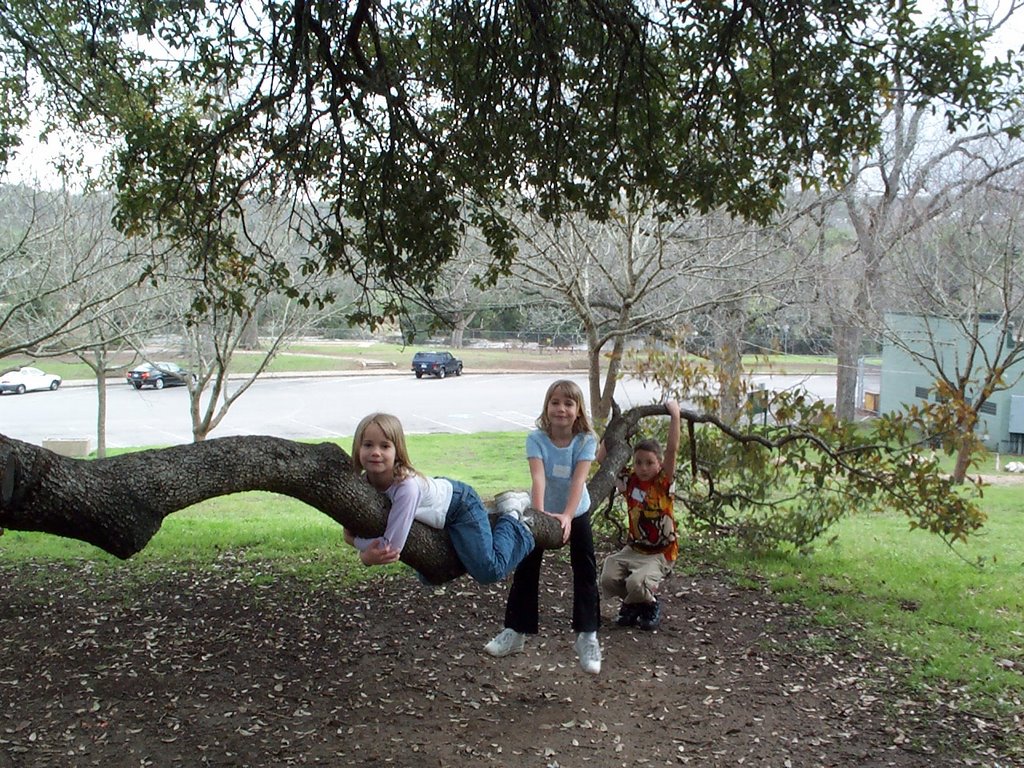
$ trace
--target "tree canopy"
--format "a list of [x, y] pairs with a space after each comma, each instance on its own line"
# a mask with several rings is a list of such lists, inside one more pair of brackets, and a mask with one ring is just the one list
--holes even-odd
[[205, 282], [195, 299], [198, 310], [213, 302], [241, 304], [246, 286], [269, 284], [310, 302], [331, 298], [299, 288], [290, 269], [269, 250], [240, 248], [247, 200], [283, 199], [291, 203], [292, 224], [315, 248], [297, 270], [347, 273], [364, 289], [364, 301], [351, 312], [351, 320], [369, 322], [397, 312], [406, 289], [430, 291], [442, 264], [453, 258], [462, 228], [474, 227], [484, 235], [500, 272], [515, 254], [508, 206], [533, 209], [549, 220], [573, 210], [601, 219], [624, 190], [640, 190], [672, 212], [718, 208], [759, 220], [771, 215], [792, 180], [816, 184], [842, 179], [848, 160], [878, 140], [873, 106], [888, 87], [894, 59], [921, 98], [947, 105], [951, 125], [984, 111], [1004, 97], [1000, 86], [1013, 70], [1013, 60], [986, 62], [981, 47], [985, 34], [964, 14], [924, 21], [914, 2], [678, 3], [673, 0], [502, 1], [264, 0], [251, 3], [102, 0], [1, 0], [0, 165], [11, 157], [32, 114], [108, 149], [110, 180], [118, 194], [117, 222], [128, 233], [150, 233], [182, 247]]

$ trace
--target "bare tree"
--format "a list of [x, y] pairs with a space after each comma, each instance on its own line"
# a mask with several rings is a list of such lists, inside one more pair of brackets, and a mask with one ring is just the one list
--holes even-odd
[[408, 299], [409, 309], [413, 306], [424, 309], [426, 315], [407, 313], [403, 322], [405, 334], [410, 337], [419, 336], [436, 328], [449, 330], [451, 335], [450, 345], [455, 348], [462, 348], [465, 333], [479, 313], [494, 305], [493, 294], [501, 290], [487, 284], [487, 270], [491, 261], [486, 244], [478, 231], [469, 228], [461, 238], [461, 245], [455, 258], [444, 265], [439, 272], [439, 281], [427, 290], [421, 289]]
[[137, 359], [138, 339], [166, 327], [163, 318], [154, 317], [151, 310], [155, 302], [155, 295], [143, 288], [120, 296], [118, 311], [108, 311], [82, 328], [83, 333], [88, 335], [88, 345], [76, 345], [73, 355], [90, 368], [95, 378], [97, 396], [96, 455], [101, 458], [106, 455], [106, 428], [107, 383], [109, 375], [122, 372]]
[[1002, 189], [993, 185], [975, 191], [946, 216], [905, 240], [892, 257], [899, 284], [905, 291], [901, 307], [912, 316], [887, 316], [886, 338], [932, 376], [937, 403], [931, 404], [942, 437], [956, 452], [954, 480], [962, 483], [979, 443], [975, 432], [980, 416], [995, 393], [1013, 388], [1024, 376], [1024, 336], [1020, 331], [1024, 315], [1024, 196], [1020, 194], [1021, 173], [1006, 177]]
[[149, 333], [164, 322], [146, 307], [154, 296], [148, 285], [140, 284], [141, 262], [152, 257], [147, 243], [126, 238], [110, 225], [114, 202], [107, 194], [90, 190], [72, 195], [66, 188], [54, 193], [22, 188], [8, 188], [2, 211], [13, 218], [30, 211], [19, 240], [0, 262], [6, 274], [3, 337], [7, 354], [19, 351], [38, 357], [72, 354], [88, 365], [96, 377], [98, 405], [96, 430], [98, 456], [105, 456], [106, 375], [124, 363], [111, 359], [118, 352], [132, 349], [132, 337]]
[[[125, 238], [110, 225], [112, 201], [107, 195], [88, 191], [71, 199], [70, 221], [64, 232], [66, 255], [87, 250], [92, 258], [109, 266], [107, 271], [98, 270], [72, 281], [69, 274], [68, 295], [75, 304], [83, 307], [83, 325], [63, 335], [61, 347], [71, 347], [73, 354], [91, 369], [95, 377], [97, 398], [96, 453], [99, 458], [106, 456], [106, 429], [107, 378], [110, 373], [123, 371], [126, 363], [125, 354], [133, 354], [139, 339], [166, 326], [166, 319], [154, 312], [157, 289], [140, 281], [140, 260], [150, 258], [148, 243]], [[108, 295], [110, 299], [100, 306], [90, 300], [98, 295]], [[126, 290], [113, 290], [128, 285]]]
[[[153, 275], [160, 287], [164, 315], [175, 318], [187, 347], [187, 352], [194, 378], [188, 382], [191, 424], [194, 442], [204, 441], [221, 422], [231, 407], [267, 369], [285, 344], [310, 325], [330, 316], [340, 316], [351, 308], [342, 304], [311, 306], [302, 299], [311, 292], [326, 293], [326, 275], [318, 273], [303, 276], [301, 265], [310, 250], [307, 241], [297, 236], [290, 226], [290, 210], [274, 201], [261, 205], [252, 205], [241, 238], [252, 245], [254, 255], [249, 263], [244, 259], [226, 279], [225, 296], [243, 299], [242, 307], [231, 301], [212, 301], [199, 312], [189, 298], [195, 295], [195, 282], [203, 279], [187, 273], [180, 261], [168, 258], [160, 275]], [[259, 253], [273, 253], [275, 259], [299, 273], [292, 281], [294, 292], [282, 295], [251, 281], [245, 272], [257, 269]], [[255, 368], [244, 374], [237, 374], [236, 354], [242, 350], [259, 352]], [[253, 337], [258, 327], [261, 331], [259, 349], [253, 350]]]
[[[789, 260], [771, 260], [768, 256], [783, 246], [779, 234], [788, 231], [784, 226], [772, 229], [753, 227], [718, 212], [677, 221], [635, 200], [624, 200], [607, 221], [596, 222], [581, 216], [568, 217], [559, 225], [549, 225], [536, 218], [523, 219], [519, 225], [523, 245], [512, 270], [530, 293], [570, 310], [583, 328], [587, 342], [590, 400], [595, 419], [606, 419], [610, 413], [616, 382], [621, 372], [627, 339], [691, 322], [696, 314], [724, 305], [735, 307], [781, 283], [793, 268]], [[738, 339], [732, 346], [738, 351]]]
[[89, 328], [98, 322], [116, 323], [125, 297], [137, 284], [141, 270], [137, 265], [138, 256], [122, 237], [114, 235], [105, 216], [110, 210], [100, 197], [85, 198], [63, 191], [47, 192], [19, 187], [1, 187], [0, 222], [5, 239], [0, 248], [0, 359], [19, 353], [40, 357], [86, 350], [93, 344]]
[[251, 304], [253, 311], [263, 315], [267, 335], [262, 337], [255, 369], [243, 374], [232, 373], [237, 366], [236, 357], [248, 335], [248, 317], [214, 307], [202, 323], [192, 322], [183, 329], [196, 378], [189, 383], [189, 402], [193, 439], [197, 442], [204, 440], [221, 422], [231, 407], [265, 372], [286, 343], [317, 319], [317, 315], [294, 300], [277, 297], [263, 297]]
[[838, 364], [836, 406], [840, 419], [854, 418], [858, 359], [866, 329], [879, 328], [881, 312], [890, 304], [884, 288], [887, 280], [886, 267], [889, 254], [912, 233], [955, 208], [959, 202], [981, 186], [1024, 163], [1024, 149], [1015, 137], [1024, 123], [1024, 112], [1016, 111], [992, 116], [986, 124], [972, 129], [960, 127], [948, 135], [931, 117], [938, 106], [933, 102], [923, 102], [910, 80], [897, 70], [884, 110], [878, 115], [884, 138], [872, 155], [855, 159], [840, 197], [852, 231], [852, 246], [827, 272], [829, 278], [825, 283], [826, 306], [830, 309]]

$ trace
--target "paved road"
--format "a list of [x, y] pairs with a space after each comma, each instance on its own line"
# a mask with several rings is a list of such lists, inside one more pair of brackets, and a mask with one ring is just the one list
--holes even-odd
[[[371, 375], [261, 379], [237, 400], [211, 437], [259, 433], [294, 439], [351, 437], [360, 418], [370, 411], [381, 410], [397, 414], [409, 433], [504, 431], [532, 429], [547, 387], [556, 376], [549, 374], [465, 374], [460, 377], [418, 380], [409, 373]], [[108, 385], [107, 443], [110, 448], [191, 443], [191, 424], [188, 409], [188, 396], [185, 388], [135, 390], [120, 381]], [[0, 396], [0, 433], [41, 446], [43, 439], [91, 437], [94, 445], [97, 431], [97, 394], [94, 386], [66, 386], [57, 391]], [[621, 382], [618, 400], [625, 407], [657, 401], [655, 394], [636, 381]], [[573, 379], [585, 387], [585, 376], [573, 375]]]
[[[532, 429], [548, 385], [556, 377], [549, 373], [526, 374], [468, 373], [460, 377], [416, 380], [411, 374], [397, 373], [261, 379], [239, 398], [211, 436], [262, 434], [294, 439], [351, 437], [360, 418], [370, 411], [381, 410], [399, 415], [408, 433], [467, 433]], [[109, 385], [106, 425], [108, 447], [157, 446], [192, 442], [186, 389], [136, 390], [117, 380]], [[38, 445], [48, 438], [91, 438], [94, 446], [97, 432], [97, 394], [94, 386], [66, 386], [57, 391], [0, 396], [0, 433]], [[756, 376], [754, 382], [775, 390], [799, 385], [821, 399], [834, 399], [834, 378], [830, 376]], [[658, 401], [660, 394], [629, 378], [619, 384], [617, 399], [623, 408]], [[584, 374], [569, 375], [587, 392]]]

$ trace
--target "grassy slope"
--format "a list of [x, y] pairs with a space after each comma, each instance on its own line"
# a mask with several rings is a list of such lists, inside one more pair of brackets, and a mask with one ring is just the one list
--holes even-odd
[[[361, 371], [386, 365], [402, 372], [408, 370], [414, 353], [420, 347], [380, 343], [333, 342], [306, 342], [291, 344], [273, 360], [269, 367], [270, 372]], [[587, 367], [586, 353], [582, 351], [538, 351], [535, 347], [451, 350], [463, 360], [467, 371], [516, 369], [548, 371], [581, 370]], [[835, 363], [833, 358], [790, 355], [744, 358], [747, 368], [796, 374], [834, 373]], [[23, 357], [13, 357], [0, 361], [0, 370], [26, 365], [34, 365], [69, 380], [94, 378], [92, 371], [86, 365], [71, 358], [60, 358], [32, 361]], [[254, 371], [262, 358], [262, 354], [241, 352], [234, 357], [233, 372], [242, 374]], [[154, 359], [175, 361], [184, 365], [188, 363], [173, 351], [153, 350], [150, 356]], [[113, 378], [121, 377], [124, 369], [139, 361], [127, 355], [118, 359], [123, 367], [108, 375]]]
[[[419, 348], [386, 343], [319, 342], [293, 344], [276, 356], [269, 367], [270, 372], [364, 371], [370, 368], [389, 366], [400, 371], [410, 371], [412, 355]], [[506, 369], [553, 370], [582, 369], [586, 367], [586, 356], [584, 352], [526, 350], [497, 348], [452, 350], [463, 361], [467, 370], [501, 370]], [[34, 361], [21, 357], [13, 357], [0, 361], [0, 370], [25, 365], [34, 365], [69, 380], [94, 378], [92, 371], [86, 365], [71, 358]], [[233, 372], [242, 374], [254, 371], [263, 358], [262, 353], [236, 353], [232, 368]], [[149, 355], [154, 359], [175, 361], [187, 366], [187, 361], [173, 351], [155, 350]], [[118, 361], [126, 368], [138, 361], [123, 355]], [[119, 377], [124, 372], [122, 368], [109, 377]]]
[[993, 706], [1014, 704], [1019, 710], [1024, 694], [1024, 560], [1018, 543], [1024, 540], [1024, 517], [1018, 508], [1023, 487], [988, 488], [984, 505], [990, 518], [981, 533], [953, 551], [935, 536], [909, 529], [906, 519], [899, 515], [849, 517], [834, 528], [835, 543], [819, 546], [811, 556], [780, 554], [751, 559], [732, 551], [726, 560], [735, 572], [753, 574], [765, 580], [781, 599], [799, 602], [815, 611], [819, 622], [851, 628], [857, 633], [915, 661], [914, 681], [932, 686], [959, 686]]

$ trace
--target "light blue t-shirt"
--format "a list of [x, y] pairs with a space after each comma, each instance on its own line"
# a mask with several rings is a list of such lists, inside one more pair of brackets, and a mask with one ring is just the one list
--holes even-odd
[[[556, 514], [561, 513], [567, 504], [571, 479], [576, 465], [580, 461], [592, 461], [596, 459], [597, 441], [593, 434], [587, 433], [578, 433], [567, 447], [561, 448], [554, 445], [547, 433], [542, 430], [535, 430], [528, 435], [526, 443], [527, 458], [538, 458], [542, 460], [546, 478], [544, 500], [544, 510]], [[585, 514], [590, 508], [590, 496], [585, 484], [582, 495], [574, 517]]]

